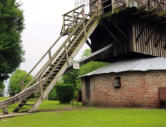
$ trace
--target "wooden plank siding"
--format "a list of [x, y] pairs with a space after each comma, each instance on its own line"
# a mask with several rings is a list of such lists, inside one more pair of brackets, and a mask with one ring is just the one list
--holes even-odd
[[132, 52], [134, 52], [148, 55], [157, 56], [166, 57], [166, 49], [165, 44], [166, 46], [166, 36], [164, 36], [160, 39], [160, 36], [161, 38], [162, 34], [166, 34], [164, 33], [162, 33], [158, 31], [155, 31], [153, 27], [147, 26], [144, 30], [141, 35], [138, 39], [137, 41], [136, 38], [138, 36], [142, 29], [143, 25], [138, 23], [134, 23], [132, 26]]

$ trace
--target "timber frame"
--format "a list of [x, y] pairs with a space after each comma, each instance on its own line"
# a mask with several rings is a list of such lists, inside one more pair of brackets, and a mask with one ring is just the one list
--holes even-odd
[[[117, 0], [103, 0], [101, 5], [103, 9], [102, 12], [103, 13], [101, 17], [102, 19], [99, 25], [91, 36], [91, 46], [92, 52], [95, 52], [101, 48], [107, 46], [105, 45], [113, 44], [112, 51], [106, 55], [109, 57], [103, 61], [113, 61], [116, 60], [137, 57], [142, 57], [157, 56], [166, 57], [166, 35], [165, 37], [166, 32], [165, 27], [166, 29], [166, 0], [161, 1], [149, 0], [120, 0], [120, 2]], [[102, 6], [108, 6], [109, 4], [114, 6], [110, 6], [107, 8]], [[102, 61], [104, 60], [101, 58]]]

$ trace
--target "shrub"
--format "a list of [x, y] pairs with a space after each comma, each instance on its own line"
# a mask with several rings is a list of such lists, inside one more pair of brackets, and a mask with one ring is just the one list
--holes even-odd
[[58, 98], [61, 104], [62, 103], [71, 103], [69, 102], [73, 99], [74, 95], [74, 88], [72, 84], [59, 84], [61, 85], [57, 85], [55, 86], [56, 90], [56, 93]]
[[[22, 88], [22, 86], [19, 85], [19, 84], [25, 76], [26, 74], [27, 76], [27, 72], [19, 69], [17, 69], [12, 75], [9, 82], [9, 90], [8, 88], [9, 92], [8, 90], [10, 96], [13, 96], [20, 92]], [[24, 86], [23, 87], [24, 87], [31, 81], [32, 77], [33, 76], [29, 75], [24, 82]]]
[[56, 92], [56, 88], [54, 87], [49, 94], [48, 97], [49, 100], [58, 100], [58, 98]]
[[0, 97], [4, 96], [3, 95], [3, 91], [5, 87], [4, 83], [2, 82], [0, 82]]

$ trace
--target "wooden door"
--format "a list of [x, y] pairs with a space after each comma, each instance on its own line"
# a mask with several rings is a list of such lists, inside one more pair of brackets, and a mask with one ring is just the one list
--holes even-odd
[[90, 103], [90, 77], [86, 77], [85, 80], [85, 90], [86, 96], [85, 94], [86, 98], [86, 102], [88, 106]]

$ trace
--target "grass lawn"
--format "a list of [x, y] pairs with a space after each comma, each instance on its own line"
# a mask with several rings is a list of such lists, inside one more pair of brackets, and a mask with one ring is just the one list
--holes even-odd
[[134, 109], [91, 109], [89, 110], [77, 110], [73, 111], [53, 112], [47, 112], [37, 113], [30, 115], [16, 117], [8, 119], [4, 119], [0, 121], [0, 127], [165, 127], [166, 125], [166, 110], [154, 110]]
[[[61, 108], [61, 110], [65, 109], [72, 108], [72, 104], [60, 104], [59, 101], [49, 101], [51, 100], [47, 101], [49, 100], [44, 100], [40, 106], [39, 105], [38, 111], [53, 110], [60, 110]], [[18, 104], [17, 103], [12, 105], [11, 105], [7, 108], [9, 112], [12, 112], [13, 110]], [[32, 107], [30, 106], [24, 106], [25, 110], [24, 108], [23, 111], [26, 111]], [[8, 98], [2, 97], [0, 97], [0, 101], [7, 99]], [[82, 106], [80, 103], [76, 106], [78, 107], [82, 107]], [[1, 108], [0, 110], [0, 115], [3, 114]], [[27, 102], [30, 104], [31, 103], [35, 103], [33, 102]], [[75, 103], [74, 105], [76, 105]]]
[[[93, 107], [86, 108], [79, 105], [79, 109], [70, 111], [45, 112], [40, 112], [29, 115], [22, 116], [6, 119], [4, 119], [0, 120], [0, 127], [166, 127], [166, 110], [160, 110], [154, 109], [150, 110], [146, 109], [131, 109], [123, 108], [119, 109], [107, 108], [106, 109], [100, 108], [91, 108]], [[68, 105], [60, 104], [56, 101], [44, 101], [40, 107], [39, 110], [56, 109], [60, 109], [72, 107], [71, 105], [67, 104]], [[78, 110], [81, 109], [83, 110]]]

